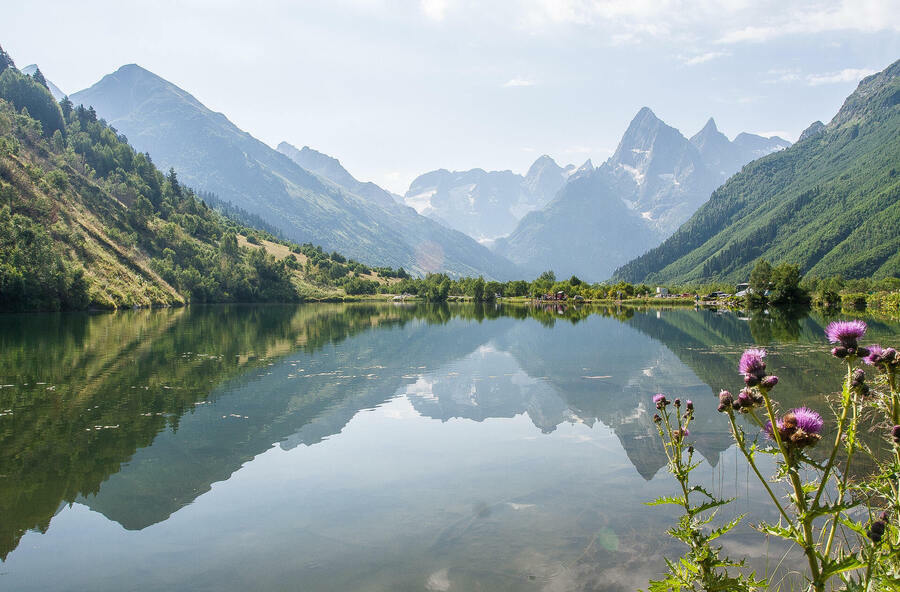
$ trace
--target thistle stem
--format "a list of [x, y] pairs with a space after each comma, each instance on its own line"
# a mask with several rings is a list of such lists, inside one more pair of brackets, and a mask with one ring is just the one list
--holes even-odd
[[824, 584], [821, 580], [818, 559], [815, 551], [811, 520], [807, 514], [807, 500], [796, 467], [795, 460], [781, 439], [774, 410], [766, 389], [760, 389], [763, 397], [772, 427], [772, 433], [786, 464], [795, 497], [795, 502], [801, 514], [800, 523], [802, 527], [803, 543], [803, 549], [808, 561], [813, 587], [816, 592], [824, 592]]
[[766, 480], [757, 467], [752, 455], [745, 449], [745, 440], [742, 433], [736, 424], [733, 412], [729, 410], [728, 414], [733, 436], [738, 444], [739, 448], [747, 460], [758, 479], [762, 484], [770, 497], [782, 516], [789, 525], [793, 523]]
[[[852, 400], [853, 413], [848, 434], [849, 435], [847, 447], [847, 459], [844, 471], [839, 482], [839, 490], [837, 502], [838, 506], [842, 504], [847, 490], [850, 471], [850, 466], [855, 448], [856, 428], [858, 419], [857, 394], [854, 392]], [[837, 528], [838, 511], [832, 518], [828, 538], [823, 555], [825, 557], [830, 557], [831, 550]]]
[[849, 387], [852, 376], [850, 367], [848, 363], [848, 371], [842, 394], [841, 413], [838, 421], [836, 438], [827, 463], [823, 472], [817, 493], [813, 501], [813, 507], [817, 507], [822, 496], [829, 476], [835, 462], [836, 457], [842, 438], [847, 416], [848, 409], [850, 401], [850, 389]]

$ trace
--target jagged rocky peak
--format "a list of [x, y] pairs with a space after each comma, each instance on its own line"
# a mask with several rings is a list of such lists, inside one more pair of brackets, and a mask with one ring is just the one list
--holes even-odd
[[579, 167], [572, 172], [571, 177], [572, 178], [583, 175], [589, 174], [595, 170], [594, 166], [591, 159], [589, 158]]
[[546, 154], [537, 158], [531, 166], [526, 174], [526, 178], [532, 178], [544, 174], [548, 171], [558, 173], [563, 170], [555, 161], [553, 158]]
[[798, 141], [802, 141], [814, 136], [821, 134], [826, 128], [825, 124], [821, 121], [817, 120], [802, 132], [800, 136]]
[[660, 128], [666, 125], [647, 107], [642, 107], [630, 123], [612, 159], [618, 161], [630, 158], [630, 154], [634, 154], [638, 151], [645, 150], [651, 147]]
[[[530, 167], [523, 181], [523, 186], [527, 191], [536, 196], [540, 196], [537, 201], [547, 201], [553, 197], [565, 183], [570, 169], [561, 167], [549, 155], [542, 155]], [[568, 166], [573, 170], [572, 164]]]
[[690, 138], [690, 142], [696, 146], [703, 152], [730, 143], [726, 135], [718, 130], [714, 119], [711, 116], [702, 129]]

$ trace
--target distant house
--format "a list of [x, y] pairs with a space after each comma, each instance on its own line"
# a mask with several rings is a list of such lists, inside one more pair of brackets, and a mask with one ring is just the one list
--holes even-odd
[[659, 297], [664, 297], [668, 295], [669, 293], [667, 288], [665, 287], [661, 287], [661, 286], [656, 288], [656, 295]]

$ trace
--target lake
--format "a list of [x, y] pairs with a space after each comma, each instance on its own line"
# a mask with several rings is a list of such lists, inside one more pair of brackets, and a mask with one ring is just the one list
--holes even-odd
[[[738, 497], [728, 512], [749, 512], [753, 521], [773, 518], [730, 438], [727, 420], [715, 411], [719, 388], [740, 389], [737, 362], [745, 346], [764, 344], [770, 349], [769, 370], [782, 378], [774, 395], [786, 408], [808, 403], [826, 415], [825, 396], [839, 389], [842, 367], [827, 354], [823, 317], [745, 319], [735, 313], [687, 309], [660, 310], [405, 304], [218, 306], [96, 314], [0, 315], [0, 590], [302, 590], [306, 591], [635, 590], [664, 569], [663, 557], [677, 558], [684, 549], [664, 532], [679, 517], [673, 508], [644, 506], [644, 502], [676, 491], [653, 422], [652, 394], [662, 392], [694, 400], [697, 414], [690, 433], [705, 462], [696, 477], [720, 495]], [[727, 537], [726, 550], [750, 557], [759, 575], [782, 576], [781, 551], [746, 525]], [[871, 320], [867, 343], [900, 344], [900, 323]]]

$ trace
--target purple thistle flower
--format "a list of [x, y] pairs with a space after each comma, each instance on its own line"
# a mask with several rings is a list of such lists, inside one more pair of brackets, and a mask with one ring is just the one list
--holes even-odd
[[827, 326], [825, 333], [830, 342], [835, 343], [839, 343], [846, 348], [855, 348], [859, 339], [864, 335], [867, 329], [866, 322], [859, 320], [854, 320], [850, 321], [834, 321]]
[[667, 402], [666, 399], [665, 395], [661, 393], [657, 393], [659, 394], [654, 395], [652, 399], [654, 403], [658, 406], [661, 404], [664, 404], [664, 402]]
[[790, 411], [796, 417], [797, 428], [802, 430], [808, 434], [818, 434], [821, 430], [824, 424], [822, 417], [816, 412], [806, 407], [802, 407]]
[[[818, 413], [806, 407], [802, 407], [792, 410], [776, 421], [777, 430], [782, 444], [788, 447], [801, 448], [814, 445], [820, 438], [819, 432], [825, 423]], [[769, 439], [775, 440], [771, 420], [763, 428]]]
[[874, 365], [878, 364], [882, 361], [882, 357], [884, 353], [883, 349], [880, 345], [876, 344], [868, 347], [868, 355], [864, 358], [864, 362], [869, 365]]
[[766, 350], [762, 349], [747, 349], [742, 355], [739, 364], [739, 372], [748, 377], [754, 377], [761, 379], [765, 374], [765, 369], [766, 365], [764, 359], [766, 355]]

